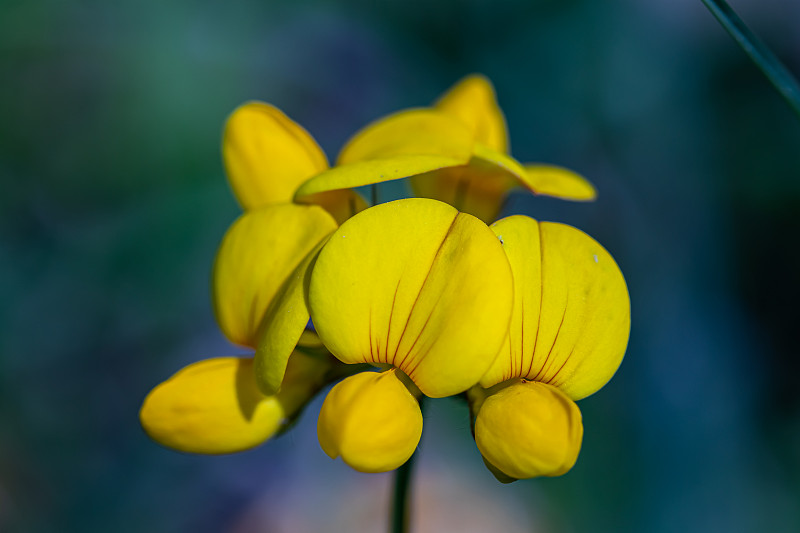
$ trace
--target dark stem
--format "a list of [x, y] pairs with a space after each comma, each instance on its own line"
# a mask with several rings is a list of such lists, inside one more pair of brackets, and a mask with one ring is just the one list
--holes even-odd
[[761, 42], [747, 27], [725, 0], [701, 0], [717, 20], [734, 39], [762, 72], [800, 119], [800, 86], [789, 71], [771, 51], [768, 47]]
[[371, 187], [371, 196], [372, 206], [378, 205], [379, 201], [378, 189], [377, 184], [372, 184]]
[[[391, 533], [408, 533], [410, 522], [410, 489], [412, 473], [415, 461], [419, 453], [419, 448], [412, 455], [409, 460], [397, 469], [395, 473], [392, 511], [391, 522]], [[420, 409], [424, 411], [424, 396], [420, 398]]]

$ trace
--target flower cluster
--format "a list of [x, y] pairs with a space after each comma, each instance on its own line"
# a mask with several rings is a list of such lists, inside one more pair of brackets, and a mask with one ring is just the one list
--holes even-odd
[[[318, 435], [323, 451], [362, 472], [394, 470], [408, 460], [419, 443], [423, 422], [418, 399], [460, 395], [469, 401], [474, 438], [487, 466], [501, 481], [563, 474], [575, 464], [582, 440], [582, 418], [575, 401], [596, 392], [612, 377], [624, 356], [630, 325], [629, 299], [625, 282], [613, 258], [593, 238], [570, 226], [515, 215], [495, 221], [506, 195], [515, 187], [570, 200], [592, 200], [596, 194], [591, 184], [571, 171], [550, 165], [522, 165], [510, 156], [505, 122], [488, 79], [473, 75], [460, 82], [431, 107], [399, 112], [367, 126], [347, 143], [332, 169], [312, 136], [277, 109], [264, 103], [247, 103], [231, 114], [224, 133], [223, 154], [230, 184], [245, 212], [233, 223], [220, 245], [213, 271], [213, 304], [220, 328], [232, 343], [253, 348], [255, 356], [208, 359], [188, 366], [157, 387], [147, 397], [139, 415], [144, 429], [154, 440], [178, 450], [210, 454], [235, 452], [253, 447], [287, 429], [314, 396], [333, 382], [319, 414]], [[369, 206], [353, 188], [407, 177], [417, 197]]]

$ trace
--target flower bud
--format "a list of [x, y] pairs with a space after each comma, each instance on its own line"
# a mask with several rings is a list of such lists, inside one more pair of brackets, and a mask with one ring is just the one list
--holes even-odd
[[543, 383], [520, 380], [486, 397], [478, 411], [475, 423], [475, 437], [477, 445], [485, 460], [510, 478], [522, 479], [540, 476], [556, 476], [564, 474], [575, 464], [581, 445], [583, 430], [581, 414], [576, 404], [557, 388]]
[[333, 459], [341, 456], [344, 462], [356, 470], [369, 473], [389, 471], [399, 467], [411, 457], [420, 439], [422, 430], [422, 415], [417, 400], [399, 378], [395, 369], [380, 373], [364, 372], [348, 377], [333, 388], [326, 398], [321, 410], [318, 423], [318, 438], [323, 451]]
[[146, 398], [140, 412], [140, 421], [147, 434], [162, 445], [185, 452], [205, 454], [221, 454], [237, 452], [254, 447], [284, 430], [305, 405], [324, 384], [324, 374], [331, 364], [328, 360], [295, 352], [290, 359], [282, 390], [276, 395], [264, 395], [258, 390], [254, 375], [252, 358], [223, 357], [205, 360], [189, 365], [153, 389]]

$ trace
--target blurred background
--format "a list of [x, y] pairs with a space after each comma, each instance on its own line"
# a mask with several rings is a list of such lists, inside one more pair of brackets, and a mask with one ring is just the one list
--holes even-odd
[[[385, 532], [391, 475], [361, 475], [323, 455], [316, 441], [317, 400], [292, 432], [253, 451], [226, 457], [190, 456], [163, 449], [143, 435], [136, 413], [147, 391], [181, 367], [198, 359], [240, 353], [218, 332], [210, 306], [209, 277], [216, 246], [239, 210], [224, 179], [218, 146], [226, 115], [249, 98], [272, 102], [310, 131], [332, 159], [356, 128], [404, 107], [427, 105], [464, 75], [477, 71], [491, 77], [508, 120], [513, 153], [519, 160], [557, 163], [581, 172], [596, 184], [600, 198], [588, 205], [516, 194], [506, 211], [575, 224], [599, 240], [615, 256], [629, 284], [634, 322], [626, 358], [615, 378], [597, 394], [581, 402], [586, 433], [577, 466], [566, 476], [501, 485], [485, 470], [470, 434], [466, 407], [449, 399], [430, 402], [415, 482], [415, 531], [593, 532], [800, 531], [800, 352], [796, 343], [800, 284], [800, 122], [699, 1], [481, 0], [408, 1], [320, 0], [214, 2], [4, 0], [0, 6], [0, 532]], [[797, 75], [800, 71], [800, 4], [792, 0], [731, 0], [735, 9]]]

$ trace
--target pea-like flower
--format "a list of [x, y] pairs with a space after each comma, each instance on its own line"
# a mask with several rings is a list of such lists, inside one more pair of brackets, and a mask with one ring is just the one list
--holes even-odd
[[523, 165], [510, 156], [505, 118], [497, 103], [491, 83], [484, 76], [472, 75], [459, 82], [431, 108], [402, 111], [377, 121], [357, 133], [341, 151], [337, 164], [342, 166], [361, 165], [362, 172], [344, 171], [338, 167], [319, 174], [298, 188], [295, 198], [302, 199], [317, 194], [396, 179], [410, 177], [412, 189], [417, 196], [437, 199], [448, 203], [489, 223], [495, 220], [509, 191], [520, 185], [534, 193], [578, 201], [593, 200], [596, 195], [594, 187], [581, 176], [569, 170], [552, 165], [536, 164]]
[[491, 367], [469, 394], [474, 420], [475, 441], [489, 467], [502, 481], [539, 476], [561, 475], [574, 465], [581, 445], [582, 431], [581, 413], [574, 402], [597, 391], [613, 376], [624, 356], [630, 328], [630, 304], [625, 282], [614, 260], [601, 245], [581, 231], [563, 224], [536, 221], [528, 217], [512, 216], [496, 222], [492, 228], [502, 242], [513, 272], [514, 284], [514, 303], [507, 341]]
[[345, 462], [357, 470], [371, 472], [392, 470], [405, 462], [413, 452], [421, 435], [422, 419], [415, 397], [420, 394], [436, 398], [454, 395], [469, 389], [487, 372], [506, 338], [513, 300], [511, 269], [497, 237], [483, 222], [444, 203], [427, 199], [406, 199], [371, 207], [347, 221], [335, 232], [319, 254], [310, 277], [308, 300], [313, 323], [326, 348], [344, 364], [367, 363], [384, 369], [382, 373], [367, 373], [350, 377], [335, 386], [326, 399], [320, 415], [318, 433], [323, 450], [333, 457], [341, 456]]
[[[294, 350], [304, 331], [290, 331], [293, 339], [287, 358], [288, 369], [282, 379], [283, 386], [279, 392], [265, 394], [258, 389], [253, 358], [224, 357], [205, 360], [188, 366], [150, 392], [140, 412], [141, 425], [153, 439], [167, 446], [194, 453], [230, 453], [255, 446], [287, 427], [309, 400], [325, 385], [334, 366], [334, 360], [325, 354], [313, 355]], [[335, 221], [321, 207], [285, 205], [267, 207], [246, 213], [235, 222], [224, 237], [215, 262], [212, 281], [216, 317], [222, 331], [233, 343], [255, 348], [263, 319], [296, 269], [295, 262], [302, 261], [336, 226]], [[295, 225], [280, 232], [274, 230], [287, 222]], [[313, 337], [301, 344], [317, 342]]]
[[325, 354], [310, 355], [294, 350], [297, 345], [319, 344], [313, 333], [304, 332], [309, 316], [304, 304], [287, 315], [277, 308], [303, 275], [319, 248], [337, 227], [336, 219], [343, 220], [364, 207], [363, 199], [351, 191], [335, 191], [315, 196], [310, 204], [292, 203], [296, 186], [329, 166], [326, 157], [311, 136], [277, 109], [267, 104], [253, 102], [236, 109], [227, 122], [223, 143], [223, 154], [230, 184], [245, 212], [235, 221], [224, 236], [214, 264], [212, 286], [215, 315], [222, 331], [232, 343], [256, 349], [265, 328], [284, 327], [278, 346], [285, 354], [279, 380], [272, 391], [259, 388], [258, 359], [229, 357], [210, 359], [190, 365], [154, 389], [147, 397], [139, 415], [147, 434], [162, 444], [185, 451], [201, 453], [227, 453], [253, 447], [285, 428], [315, 393], [326, 384], [337, 362]]

